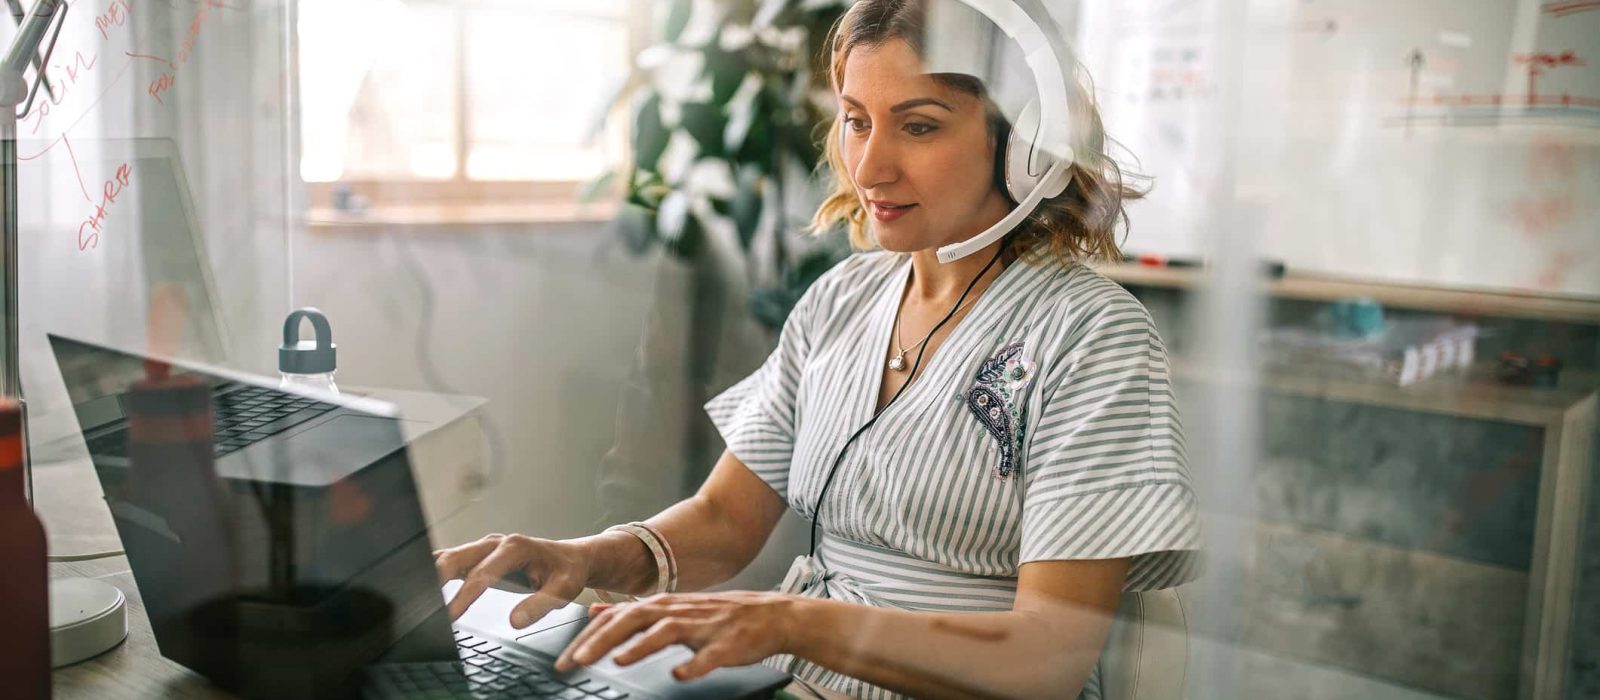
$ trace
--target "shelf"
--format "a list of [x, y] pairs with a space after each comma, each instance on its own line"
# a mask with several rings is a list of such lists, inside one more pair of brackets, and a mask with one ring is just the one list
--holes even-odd
[[[1389, 306], [1479, 317], [1504, 317], [1600, 325], [1600, 299], [1541, 295], [1510, 291], [1457, 289], [1318, 275], [1291, 274], [1284, 277], [1264, 280], [1264, 292], [1278, 298], [1320, 301], [1334, 301], [1356, 297], [1371, 298]], [[1205, 283], [1209, 271], [1204, 268], [1169, 268], [1130, 264], [1101, 264], [1094, 267], [1107, 277], [1124, 285], [1181, 289], [1195, 288]]]
[[[1540, 388], [1503, 384], [1484, 377], [1441, 374], [1406, 388], [1375, 380], [1363, 380], [1308, 371], [1274, 369], [1262, 369], [1259, 378], [1259, 387], [1276, 393], [1444, 415], [1546, 427], [1560, 422], [1572, 407], [1600, 390], [1600, 373], [1563, 370], [1558, 387]], [[1173, 369], [1175, 379], [1188, 383], [1217, 383], [1217, 374], [1201, 368], [1175, 363]]]

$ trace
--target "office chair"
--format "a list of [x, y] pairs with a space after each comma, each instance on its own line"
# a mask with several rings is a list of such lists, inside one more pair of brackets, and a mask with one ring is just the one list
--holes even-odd
[[1188, 620], [1184, 602], [1176, 589], [1124, 594], [1101, 658], [1102, 700], [1180, 700], [1184, 697], [1188, 666]]

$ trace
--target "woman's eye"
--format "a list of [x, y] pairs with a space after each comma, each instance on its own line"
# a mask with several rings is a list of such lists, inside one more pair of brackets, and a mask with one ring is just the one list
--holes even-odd
[[866, 129], [865, 121], [856, 117], [846, 117], [844, 121], [846, 125], [850, 130], [858, 133]]
[[910, 134], [914, 136], [923, 136], [936, 131], [938, 127], [930, 124], [914, 123], [910, 123], [905, 126], [905, 130]]

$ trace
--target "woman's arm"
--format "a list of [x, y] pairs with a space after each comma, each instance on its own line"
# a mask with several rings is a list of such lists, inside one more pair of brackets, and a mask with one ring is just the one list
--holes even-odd
[[[520, 577], [534, 592], [512, 609], [510, 623], [523, 628], [577, 597], [585, 587], [642, 595], [655, 590], [658, 566], [644, 543], [627, 532], [610, 532], [583, 538], [555, 541], [525, 536], [493, 534], [461, 546], [435, 552], [435, 563], [442, 582], [460, 577], [464, 582], [448, 605], [452, 619], [458, 618], [487, 588]], [[756, 556], [786, 508], [780, 496], [733, 455], [725, 452], [698, 493], [655, 516], [648, 521], [668, 540], [679, 563], [679, 586], [688, 590], [712, 586], [735, 575]]]
[[[757, 556], [787, 507], [779, 495], [733, 454], [725, 451], [698, 492], [645, 521], [667, 539], [679, 566], [679, 590], [690, 591], [701, 590], [733, 578]], [[581, 539], [591, 553], [592, 567], [588, 585], [599, 589], [637, 595], [649, 594], [655, 590], [657, 569], [650, 551], [636, 536], [623, 532], [612, 532]]]
[[973, 697], [1076, 698], [1100, 654], [1126, 578], [1129, 559], [1032, 562], [1021, 567], [1016, 601], [1011, 611], [988, 613], [939, 613], [907, 611], [770, 593], [734, 592], [653, 597], [634, 604], [592, 607], [590, 625], [574, 639], [555, 664], [558, 670], [594, 663], [620, 647], [613, 660], [622, 665], [634, 663], [671, 644], [684, 643], [697, 650], [695, 657], [674, 669], [675, 677], [688, 681], [719, 667], [754, 663], [773, 654], [792, 653], [829, 669], [900, 693], [929, 698]]
[[1033, 562], [1020, 567], [1017, 599], [1012, 611], [989, 613], [925, 613], [808, 599], [796, 602], [796, 618], [802, 622], [790, 640], [795, 654], [831, 670], [918, 698], [993, 696], [998, 697], [1077, 697], [1098, 659], [1118, 603], [1128, 568], [1128, 559]]

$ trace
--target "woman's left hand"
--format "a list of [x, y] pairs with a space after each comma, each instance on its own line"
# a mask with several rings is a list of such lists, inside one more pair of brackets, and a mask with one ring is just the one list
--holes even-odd
[[717, 668], [753, 664], [771, 655], [787, 652], [793, 624], [795, 597], [776, 593], [735, 591], [735, 592], [657, 595], [630, 603], [591, 605], [589, 624], [566, 648], [556, 662], [556, 670], [564, 672], [576, 666], [594, 664], [619, 646], [623, 647], [611, 661], [622, 666], [634, 663], [672, 644], [684, 644], [696, 650], [694, 658], [672, 669], [674, 677], [681, 682], [697, 678]]

